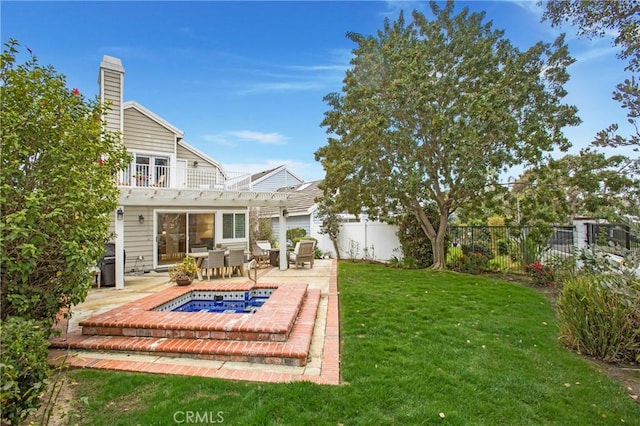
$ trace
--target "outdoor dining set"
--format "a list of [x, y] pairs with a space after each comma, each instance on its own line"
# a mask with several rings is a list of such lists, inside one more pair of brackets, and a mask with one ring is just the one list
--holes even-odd
[[[193, 247], [189, 255], [196, 260], [198, 279], [202, 281], [205, 272], [208, 280], [217, 275], [224, 279], [227, 274], [229, 278], [235, 273], [245, 276], [245, 264], [253, 259], [257, 268], [273, 266], [279, 266], [280, 249], [271, 247], [271, 243], [266, 240], [259, 240], [254, 243], [251, 251], [247, 252], [243, 249], [232, 249], [218, 248], [210, 251], [207, 247]], [[307, 263], [312, 269], [314, 264], [315, 240], [302, 240], [297, 242], [293, 251], [288, 252], [287, 257], [289, 265], [295, 264], [297, 268]]]

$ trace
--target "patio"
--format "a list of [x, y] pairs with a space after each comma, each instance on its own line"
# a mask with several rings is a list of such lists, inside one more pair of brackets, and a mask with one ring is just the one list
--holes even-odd
[[[316, 383], [339, 384], [339, 336], [337, 286], [337, 263], [332, 260], [317, 260], [313, 268], [293, 269], [282, 271], [274, 267], [258, 270], [258, 284], [263, 285], [274, 282], [285, 286], [306, 283], [310, 293], [319, 293], [315, 322], [310, 321], [308, 355], [301, 365], [286, 365], [287, 361], [279, 361], [277, 357], [269, 363], [245, 362], [251, 358], [203, 359], [200, 355], [168, 356], [163, 352], [154, 353], [148, 350], [144, 350], [132, 343], [126, 343], [121, 349], [129, 350], [108, 351], [85, 348], [69, 350], [65, 345], [87, 338], [96, 339], [96, 336], [82, 336], [80, 322], [84, 321], [143, 298], [148, 298], [160, 291], [177, 287], [174, 283], [169, 283], [167, 273], [152, 273], [141, 276], [127, 276], [125, 288], [121, 290], [110, 288], [91, 289], [85, 302], [72, 309], [72, 318], [58, 324], [64, 335], [51, 340], [58, 348], [50, 350], [50, 362], [55, 365], [63, 362], [74, 368], [89, 368], [167, 374], [173, 374], [265, 382], [311, 381]], [[242, 285], [247, 283], [246, 277], [235, 277], [230, 279], [212, 280], [211, 284]], [[165, 336], [156, 338], [152, 346], [166, 345], [169, 338]], [[209, 343], [200, 339], [192, 339], [193, 343], [201, 346]], [[299, 317], [306, 316], [309, 323], [309, 312], [301, 311]], [[226, 344], [244, 346], [236, 342], [230, 341]], [[128, 340], [140, 338], [128, 336]], [[301, 340], [298, 334], [296, 341]]]

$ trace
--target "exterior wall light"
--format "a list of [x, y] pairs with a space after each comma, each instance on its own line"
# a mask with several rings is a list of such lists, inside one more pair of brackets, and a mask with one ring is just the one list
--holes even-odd
[[287, 209], [283, 209], [282, 213], [283, 217], [287, 218], [289, 215], [289, 213]]
[[194, 161], [193, 163], [193, 167], [196, 168], [197, 168], [199, 163], [197, 162], [199, 161]]
[[118, 221], [122, 221], [124, 217], [124, 212], [122, 208], [118, 208], [117, 213], [116, 211], [117, 219]]
[[141, 215], [143, 214], [139, 215], [138, 220], [139, 218], [139, 222], [140, 224], [144, 224], [145, 219], [143, 215]]

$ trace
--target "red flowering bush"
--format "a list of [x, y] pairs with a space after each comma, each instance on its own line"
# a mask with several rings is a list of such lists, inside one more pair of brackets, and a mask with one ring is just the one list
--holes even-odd
[[532, 278], [534, 285], [542, 287], [543, 286], [552, 286], [555, 280], [552, 268], [537, 261], [533, 263], [528, 265], [524, 265], [524, 271]]

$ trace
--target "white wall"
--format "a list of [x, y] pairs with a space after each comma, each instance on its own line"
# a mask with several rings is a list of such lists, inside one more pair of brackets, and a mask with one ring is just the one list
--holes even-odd
[[[388, 261], [394, 256], [402, 260], [401, 245], [397, 236], [397, 226], [378, 222], [353, 222], [351, 223], [343, 223], [340, 228], [339, 237], [339, 245], [341, 257], [345, 259], [351, 258], [362, 259], [368, 259], [380, 261]], [[320, 222], [312, 219], [310, 235], [318, 240], [318, 248], [324, 252], [330, 253], [330, 256], [335, 258], [336, 254], [332, 243], [328, 236], [320, 234]]]

